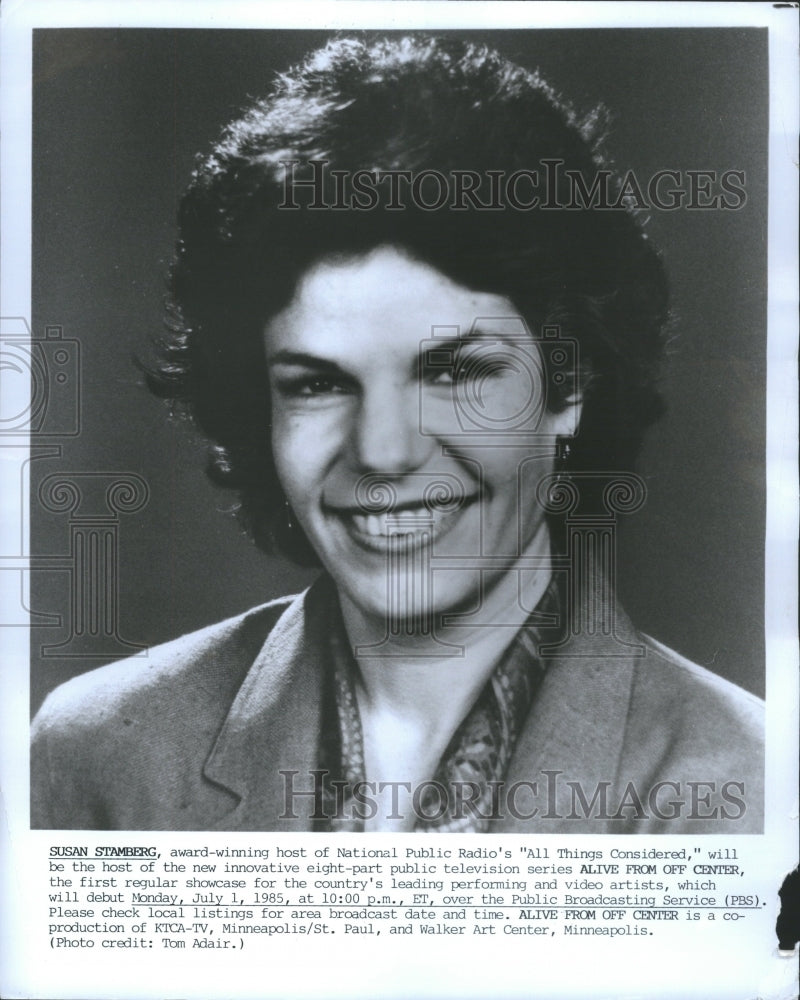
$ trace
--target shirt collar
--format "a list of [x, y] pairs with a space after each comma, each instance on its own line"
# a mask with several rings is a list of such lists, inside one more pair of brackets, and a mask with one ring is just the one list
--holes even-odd
[[[502, 654], [481, 693], [453, 735], [430, 781], [407, 803], [416, 802], [417, 817], [414, 828], [419, 832], [481, 832], [487, 829], [496, 809], [496, 788], [505, 778], [514, 750], [546, 669], [538, 650], [544, 636], [553, 641], [553, 629], [547, 623], [559, 621], [560, 591], [553, 577], [539, 603]], [[325, 783], [326, 815], [330, 817], [328, 829], [354, 831], [365, 829], [352, 793], [365, 781], [363, 734], [356, 694], [357, 668], [336, 599], [329, 610], [328, 652], [329, 669], [323, 696], [323, 723], [319, 765], [328, 772]]]

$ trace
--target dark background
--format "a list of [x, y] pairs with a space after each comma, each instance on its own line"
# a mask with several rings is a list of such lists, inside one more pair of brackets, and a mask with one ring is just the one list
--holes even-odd
[[[168, 422], [164, 405], [147, 395], [132, 358], [148, 358], [150, 340], [161, 332], [164, 279], [175, 236], [175, 212], [197, 151], [206, 151], [220, 129], [246, 102], [266, 92], [276, 73], [331, 36], [322, 31], [48, 30], [34, 32], [33, 209], [33, 330], [36, 337], [51, 323], [82, 344], [81, 434], [62, 441], [62, 456], [31, 462], [31, 551], [44, 557], [70, 552], [68, 516], [45, 513], [36, 500], [37, 483], [53, 472], [134, 472], [150, 485], [150, 499], [143, 511], [120, 518], [120, 633], [126, 640], [148, 646], [174, 637], [305, 585], [310, 575], [258, 552], [226, 513], [234, 498], [209, 486], [203, 473], [204, 446], [188, 425]], [[673, 290], [674, 323], [664, 385], [669, 413], [649, 434], [639, 470], [648, 483], [648, 503], [621, 525], [618, 581], [623, 603], [636, 624], [685, 655], [757, 693], [763, 693], [763, 567], [765, 468], [767, 33], [752, 29], [470, 31], [524, 66], [539, 67], [547, 80], [582, 112], [602, 100], [614, 114], [607, 146], [618, 168], [646, 179], [660, 169], [744, 170], [748, 200], [742, 210], [653, 212], [647, 226], [652, 240], [662, 249]], [[60, 614], [63, 624], [32, 629], [32, 709], [54, 685], [105, 660], [41, 655], [42, 648], [68, 637], [69, 573], [43, 570], [31, 574], [32, 609]]]

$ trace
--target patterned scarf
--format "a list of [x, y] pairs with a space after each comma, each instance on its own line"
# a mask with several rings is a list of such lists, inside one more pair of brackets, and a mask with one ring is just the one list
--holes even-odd
[[[472, 708], [456, 730], [441, 759], [432, 780], [423, 787], [417, 807], [416, 832], [484, 832], [488, 827], [493, 814], [493, 784], [504, 780], [516, 743], [546, 669], [538, 651], [543, 630], [550, 632], [559, 619], [559, 593], [554, 577], [534, 612], [513, 637]], [[356, 666], [339, 611], [336, 607], [329, 635], [330, 669], [323, 698], [323, 735], [320, 748], [321, 768], [327, 771], [323, 791], [324, 813], [329, 818], [320, 829], [362, 832], [365, 824], [357, 815], [358, 805], [351, 790], [365, 779], [363, 734], [355, 687]], [[453, 789], [478, 787], [466, 808]]]

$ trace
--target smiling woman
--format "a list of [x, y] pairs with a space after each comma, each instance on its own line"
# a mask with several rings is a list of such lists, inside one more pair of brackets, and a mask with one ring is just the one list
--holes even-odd
[[[419, 37], [375, 41], [336, 40], [281, 77], [273, 93], [228, 127], [212, 154], [199, 164], [181, 209], [170, 331], [150, 388], [186, 407], [213, 445], [212, 475], [240, 493], [242, 517], [259, 545], [323, 569], [311, 590], [153, 650], [147, 671], [125, 661], [82, 676], [49, 696], [34, 730], [33, 825], [77, 828], [590, 832], [752, 832], [761, 828], [762, 733], [758, 700], [636, 632], [615, 599], [613, 514], [637, 505], [641, 483], [631, 470], [644, 430], [661, 412], [655, 384], [668, 309], [662, 262], [643, 234], [628, 187], [614, 180], [596, 145], [597, 115], [581, 122], [542, 80], [481, 46]], [[615, 188], [611, 200], [598, 193], [598, 178]]]
[[[539, 365], [538, 347], [531, 336], [504, 344], [503, 325], [517, 313], [509, 299], [460, 287], [438, 272], [395, 248], [385, 246], [348, 261], [322, 262], [306, 275], [291, 303], [267, 323], [265, 339], [272, 400], [272, 446], [279, 482], [311, 545], [332, 576], [348, 608], [347, 616], [361, 619], [361, 631], [384, 631], [386, 614], [387, 552], [398, 543], [431, 546], [436, 557], [480, 555], [482, 550], [497, 556], [548, 555], [549, 546], [543, 508], [535, 501], [536, 486], [553, 470], [554, 448], [532, 461], [531, 438], [552, 442], [575, 431], [580, 405], [577, 398], [558, 413], [530, 411], [527, 428], [518, 420], [501, 448], [497, 445], [503, 429], [491, 433], [492, 452], [486, 455], [486, 433], [464, 438], [453, 402], [453, 388], [480, 379], [482, 427], [526, 411], [532, 394], [530, 371]], [[479, 590], [480, 568], [464, 564], [462, 568], [432, 573], [431, 603], [439, 611], [470, 608]], [[426, 365], [424, 346], [437, 317], [463, 333], [465, 339], [436, 346], [435, 351], [455, 354], [452, 367]], [[372, 514], [359, 501], [359, 484], [371, 475], [391, 489], [391, 507]], [[489, 596], [495, 594], [494, 577], [509, 577], [506, 569], [482, 572]], [[438, 480], [448, 485], [439, 503], [425, 495]], [[403, 512], [419, 523], [413, 528], [389, 522]], [[479, 610], [493, 623], [491, 600]], [[499, 365], [498, 345], [513, 356]], [[470, 349], [470, 367], [456, 351]], [[519, 534], [519, 510], [527, 512]], [[420, 421], [421, 407], [426, 414], [425, 433]], [[508, 603], [516, 604], [516, 585]]]

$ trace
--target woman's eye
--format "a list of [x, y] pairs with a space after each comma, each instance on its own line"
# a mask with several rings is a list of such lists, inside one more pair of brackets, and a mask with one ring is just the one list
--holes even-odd
[[452, 385], [456, 380], [456, 375], [455, 370], [451, 367], [444, 368], [428, 369], [425, 373], [425, 380], [428, 384], [435, 385]]
[[425, 381], [432, 385], [447, 386], [503, 377], [517, 370], [514, 365], [503, 359], [493, 358], [480, 358], [476, 357], [456, 364], [430, 367], [425, 370]]
[[315, 398], [346, 393], [350, 391], [349, 387], [340, 379], [324, 375], [316, 375], [276, 380], [277, 389], [284, 396], [300, 398]]
[[340, 383], [331, 378], [323, 376], [304, 379], [298, 387], [298, 394], [307, 396], [316, 395], [323, 395], [345, 391]]

